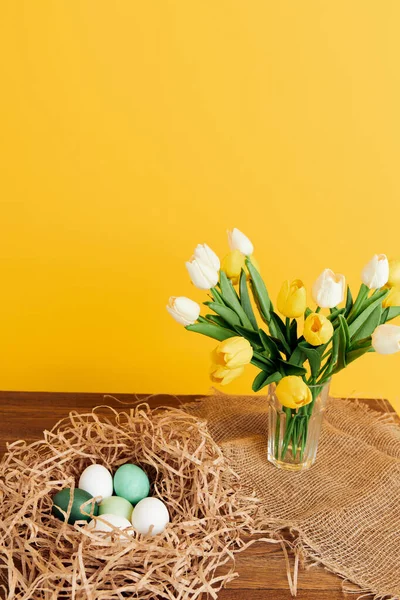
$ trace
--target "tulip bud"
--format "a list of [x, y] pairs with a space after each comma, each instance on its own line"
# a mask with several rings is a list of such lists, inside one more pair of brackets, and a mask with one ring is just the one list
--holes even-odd
[[[239, 281], [242, 269], [244, 269], [247, 279], [249, 276], [248, 269], [245, 263], [246, 256], [236, 249], [237, 250], [233, 250], [225, 256], [222, 262], [221, 270], [225, 272], [227, 276], [232, 282], [235, 286]], [[252, 263], [259, 272], [259, 267], [256, 259], [252, 256]]]
[[364, 284], [370, 289], [377, 289], [383, 287], [388, 282], [389, 274], [389, 265], [388, 260], [385, 254], [376, 254], [362, 270], [361, 277]]
[[345, 291], [345, 279], [344, 275], [336, 274], [330, 269], [325, 269], [315, 282], [312, 288], [312, 296], [317, 305], [323, 308], [332, 308], [343, 302]]
[[280, 403], [285, 407], [294, 409], [299, 408], [308, 404], [312, 401], [312, 396], [310, 388], [306, 384], [300, 376], [286, 376], [281, 379], [276, 386], [275, 393]]
[[217, 365], [223, 366], [229, 369], [236, 369], [250, 363], [253, 355], [253, 349], [249, 342], [245, 338], [238, 336], [228, 338], [220, 343], [215, 349], [212, 354], [212, 360]]
[[377, 353], [382, 354], [393, 354], [400, 351], [400, 326], [386, 324], [382, 324], [376, 328], [372, 335], [372, 346]]
[[186, 266], [193, 284], [200, 289], [204, 290], [209, 289], [217, 284], [219, 279], [219, 275], [218, 271], [217, 271], [206, 264], [194, 258], [190, 261], [186, 262]]
[[302, 281], [298, 279], [290, 282], [289, 280], [284, 282], [278, 295], [277, 302], [277, 306], [280, 313], [289, 318], [298, 318], [304, 314], [306, 307], [306, 290]]
[[244, 256], [249, 256], [253, 253], [254, 249], [253, 245], [249, 239], [241, 231], [235, 228], [231, 231], [227, 230], [228, 236], [228, 240], [229, 246], [231, 250], [239, 250]]
[[219, 279], [219, 274], [220, 262], [218, 256], [205, 244], [199, 244], [195, 249], [194, 254], [191, 259], [191, 260], [185, 263], [193, 284], [200, 289], [209, 289], [217, 284]]
[[220, 267], [220, 261], [218, 257], [214, 251], [206, 244], [198, 244], [194, 252], [194, 258], [199, 261], [208, 266], [212, 269], [219, 271]]
[[323, 315], [319, 313], [312, 313], [305, 319], [304, 326], [303, 336], [308, 343], [314, 346], [318, 346], [326, 343], [332, 338], [334, 331], [332, 323]]
[[395, 286], [399, 286], [400, 288], [400, 260], [396, 259], [398, 260], [390, 260], [389, 263], [389, 274], [388, 285], [391, 287]]
[[170, 315], [179, 323], [185, 326], [196, 323], [200, 313], [200, 305], [188, 298], [184, 297], [170, 297], [169, 303], [166, 308]]
[[238, 377], [242, 375], [244, 371], [244, 367], [239, 367], [234, 369], [230, 369], [221, 365], [213, 364], [210, 371], [210, 377], [213, 382], [218, 383], [222, 385], [226, 385]]
[[389, 293], [385, 298], [382, 303], [382, 307], [386, 308], [394, 306], [400, 306], [400, 287], [391, 287]]
[[232, 250], [229, 254], [225, 256], [222, 262], [221, 270], [225, 272], [227, 276], [232, 282], [235, 286], [239, 282], [241, 271], [242, 269], [246, 269], [245, 262], [246, 257], [237, 249], [236, 250]]

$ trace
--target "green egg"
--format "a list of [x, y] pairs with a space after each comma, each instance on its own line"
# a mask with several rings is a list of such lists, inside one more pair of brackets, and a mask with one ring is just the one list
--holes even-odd
[[113, 496], [104, 499], [99, 506], [99, 515], [106, 514], [110, 514], [123, 517], [130, 521], [133, 510], [133, 506], [129, 501], [122, 497], [117, 496]]
[[[73, 492], [73, 500], [70, 515], [68, 519], [68, 524], [73, 524], [78, 520], [83, 520], [90, 521], [92, 517], [86, 515], [81, 512], [81, 505], [94, 497], [91, 494], [76, 487]], [[71, 488], [67, 488], [54, 495], [53, 500], [52, 514], [63, 522], [65, 517], [59, 509], [61, 509], [67, 512], [72, 490]], [[83, 509], [85, 512], [90, 514], [93, 509], [93, 516], [98, 516], [98, 506], [96, 502], [92, 510], [92, 504], [86, 505]]]
[[150, 489], [150, 484], [147, 474], [139, 466], [132, 464], [125, 464], [118, 468], [114, 476], [114, 488], [116, 495], [126, 499], [133, 504], [137, 504], [139, 501], [148, 496]]

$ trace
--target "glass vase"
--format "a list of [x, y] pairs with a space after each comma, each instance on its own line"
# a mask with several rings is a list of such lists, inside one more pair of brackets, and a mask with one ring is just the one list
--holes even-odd
[[275, 384], [270, 385], [268, 394], [269, 410], [268, 455], [268, 460], [278, 468], [294, 471], [306, 470], [312, 466], [316, 460], [318, 445], [324, 413], [329, 392], [330, 380], [322, 385], [309, 385], [313, 398], [312, 402], [307, 405], [297, 409], [284, 408], [278, 400], [275, 393]]

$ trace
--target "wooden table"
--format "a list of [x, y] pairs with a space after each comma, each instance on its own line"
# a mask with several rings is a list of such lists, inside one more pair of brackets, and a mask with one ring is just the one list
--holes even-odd
[[[70, 410], [86, 412], [97, 406], [106, 404], [115, 408], [123, 409], [124, 405], [131, 406], [138, 400], [146, 399], [151, 407], [170, 405], [176, 407], [196, 397], [181, 395], [177, 397], [165, 395], [149, 396], [145, 395], [119, 394], [108, 396], [98, 393], [55, 393], [23, 392], [0, 392], [0, 454], [6, 450], [6, 443], [19, 439], [31, 441], [41, 438], [43, 429], [50, 429], [60, 419], [68, 415]], [[236, 567], [239, 577], [230, 583], [228, 587], [219, 594], [220, 600], [262, 600], [266, 599], [281, 600], [290, 600], [291, 596], [288, 587], [284, 559], [278, 546], [259, 543], [252, 546], [245, 552], [237, 556]], [[297, 599], [302, 600], [354, 600], [354, 595], [343, 594], [341, 590], [341, 580], [321, 567], [314, 567], [307, 571], [303, 570], [299, 574]], [[371, 407], [382, 411], [391, 409], [388, 403], [380, 401], [366, 400]]]

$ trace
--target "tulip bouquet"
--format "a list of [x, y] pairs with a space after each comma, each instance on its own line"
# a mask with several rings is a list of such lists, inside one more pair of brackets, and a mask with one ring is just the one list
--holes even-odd
[[282, 439], [275, 446], [275, 459], [284, 460], [288, 449], [301, 463], [306, 449], [310, 421], [316, 401], [331, 377], [368, 352], [390, 354], [400, 350], [400, 326], [387, 324], [400, 314], [400, 261], [389, 261], [384, 254], [375, 255], [362, 271], [362, 282], [355, 300], [342, 274], [325, 269], [312, 286], [313, 309], [308, 306], [306, 289], [301, 280], [285, 281], [278, 295], [275, 310], [253, 254], [253, 246], [250, 240], [236, 228], [228, 234], [230, 250], [221, 265], [218, 256], [205, 244], [197, 246], [191, 259], [186, 265], [193, 284], [203, 290], [208, 290], [210, 296], [204, 303], [209, 313], [201, 317], [199, 304], [185, 297], [171, 297], [167, 309], [174, 319], [191, 331], [203, 334], [220, 341], [212, 353], [211, 380], [225, 385], [241, 375], [246, 364], [252, 363], [259, 371], [253, 382], [252, 389], [257, 392], [270, 384], [279, 403], [284, 420], [283, 432], [281, 417], [276, 422], [276, 436], [281, 432]]

